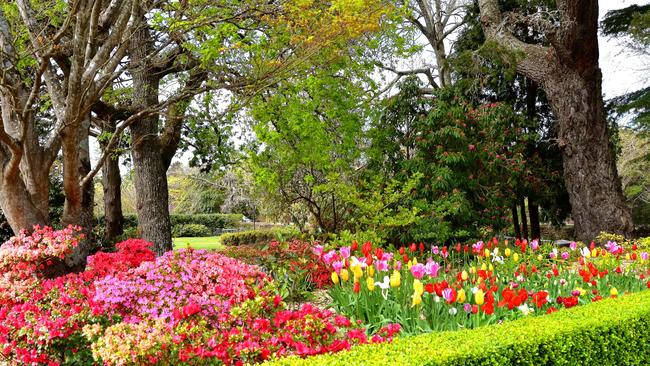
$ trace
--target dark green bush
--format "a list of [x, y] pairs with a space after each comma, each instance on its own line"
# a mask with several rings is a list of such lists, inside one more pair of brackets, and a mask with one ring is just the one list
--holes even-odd
[[172, 231], [173, 237], [202, 237], [211, 236], [213, 232], [209, 228], [204, 225], [200, 224], [178, 224], [173, 226]]
[[286, 240], [297, 237], [300, 233], [296, 230], [291, 228], [277, 228], [275, 229], [270, 229], [250, 231], [246, 231], [222, 234], [220, 238], [222, 244], [227, 246], [250, 245], [264, 245], [272, 241], [280, 240], [278, 241]]
[[[194, 224], [195, 225], [201, 225], [207, 227], [209, 231], [206, 236], [215, 235], [219, 229], [238, 227], [243, 215], [237, 214], [198, 214], [194, 215], [174, 214], [170, 216], [172, 228], [182, 225]], [[138, 224], [137, 214], [126, 214], [124, 217], [124, 228], [125, 232], [133, 233], [137, 230]], [[94, 229], [95, 235], [102, 238], [104, 230], [104, 215], [96, 217], [96, 224]]]
[[290, 358], [273, 361], [269, 365], [297, 366], [302, 365], [318, 366], [383, 365], [585, 365], [650, 365], [650, 290], [613, 299], [607, 299], [595, 303], [564, 310], [550, 315], [531, 317], [496, 325], [467, 330], [426, 334], [417, 336], [396, 338], [393, 343], [354, 347], [349, 351], [336, 354], [312, 357], [306, 359]]

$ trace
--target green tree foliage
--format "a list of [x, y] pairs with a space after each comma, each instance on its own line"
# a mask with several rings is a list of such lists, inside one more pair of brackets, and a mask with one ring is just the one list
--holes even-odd
[[650, 224], [650, 173], [650, 139], [647, 134], [640, 133], [630, 129], [623, 129], [620, 131], [621, 143], [621, 150], [618, 161], [618, 170], [622, 180], [623, 191], [632, 210], [633, 217], [636, 223], [646, 225]]
[[[645, 57], [650, 56], [650, 4], [643, 5], [632, 5], [625, 8], [609, 11], [601, 23], [601, 32], [605, 35], [621, 39], [626, 48], [630, 53]], [[631, 114], [636, 126], [650, 131], [650, 86], [646, 86], [638, 90], [623, 95], [610, 100], [610, 105], [617, 114]]]
[[382, 117], [375, 122], [369, 132], [371, 144], [368, 154], [368, 169], [364, 174], [407, 181], [415, 175], [423, 175], [416, 187], [402, 204], [416, 209], [419, 214], [414, 224], [393, 236], [402, 240], [461, 240], [477, 234], [480, 229], [488, 226], [496, 230], [504, 228], [507, 224], [509, 204], [509, 193], [524, 173], [523, 143], [526, 137], [522, 132], [523, 120], [513, 113], [512, 109], [502, 104], [495, 103], [476, 106], [455, 89], [440, 89], [432, 100], [419, 94], [420, 86], [416, 79], [411, 78], [401, 84], [400, 93], [388, 100]]

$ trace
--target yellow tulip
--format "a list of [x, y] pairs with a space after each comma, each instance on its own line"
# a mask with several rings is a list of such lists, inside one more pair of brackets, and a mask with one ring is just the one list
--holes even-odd
[[339, 282], [339, 277], [336, 272], [332, 272], [331, 277], [331, 279], [334, 284], [338, 284]]
[[593, 257], [597, 257], [598, 253], [596, 249], [593, 249], [591, 252], [591, 256]]
[[541, 261], [545, 258], [540, 254], [537, 256], [537, 258], [540, 262]]
[[407, 263], [407, 267], [410, 271], [410, 267], [411, 268], [413, 264], [411, 260], [410, 259]]
[[486, 248], [484, 251], [484, 256], [486, 257], [490, 257], [490, 253], [491, 254], [489, 249]]
[[464, 303], [466, 299], [466, 295], [464, 289], [460, 289], [457, 293], [457, 297], [456, 301], [459, 303]]
[[412, 297], [412, 307], [414, 307], [422, 303], [422, 299], [420, 294], [414, 293]]
[[469, 276], [467, 272], [468, 271], [463, 270], [461, 273], [461, 278], [463, 281], [467, 280]]
[[424, 293], [424, 287], [422, 283], [422, 282], [417, 279], [415, 279], [413, 284], [414, 290], [414, 292], [420, 296]]
[[360, 266], [356, 266], [353, 270], [354, 280], [357, 281], [363, 276], [363, 271]]
[[514, 253], [513, 256], [513, 260], [514, 262], [518, 262], [519, 261], [519, 257], [518, 253]]
[[625, 256], [625, 259], [629, 261], [631, 258], [629, 253], [628, 252]]
[[511, 253], [511, 252], [510, 248], [506, 248], [504, 252], [504, 253], [506, 257], [510, 257]]
[[494, 269], [493, 265], [490, 263], [488, 269], [490, 270], [488, 271], [493, 271]]
[[370, 266], [367, 266], [367, 273], [369, 277], [373, 277], [375, 272], [374, 268], [371, 264]]
[[474, 295], [474, 299], [476, 304], [479, 305], [479, 306], [484, 304], [484, 293], [480, 288]]
[[399, 287], [401, 283], [401, 276], [399, 272], [398, 271], [394, 271], [390, 278], [390, 286], [394, 288]]
[[618, 294], [618, 290], [614, 287], [613, 286], [610, 290], [610, 295], [613, 296], [617, 296]]
[[347, 269], [342, 269], [340, 275], [341, 278], [344, 282], [348, 280], [349, 278], [349, 273]]
[[418, 257], [414, 257], [413, 260], [412, 265], [416, 265], [418, 263], [417, 258]]
[[483, 270], [487, 270], [487, 265], [486, 263], [482, 263], [481, 268]]
[[367, 287], [370, 292], [372, 292], [375, 288], [375, 283], [373, 278], [372, 277], [368, 277], [366, 281], [367, 283]]
[[468, 271], [472, 274], [476, 273], [476, 270], [474, 266], [472, 266], [471, 268], [470, 266], [470, 271]]

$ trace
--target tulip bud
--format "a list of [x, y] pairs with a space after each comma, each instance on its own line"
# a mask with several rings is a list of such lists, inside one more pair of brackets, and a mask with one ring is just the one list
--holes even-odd
[[371, 292], [373, 291], [375, 287], [375, 283], [373, 278], [372, 277], [368, 277], [366, 281], [368, 290]]
[[341, 274], [340, 276], [343, 282], [347, 281], [349, 278], [349, 273], [347, 269], [343, 269], [341, 270]]
[[504, 252], [504, 253], [506, 257], [510, 257], [511, 253], [511, 249], [510, 248], [506, 248]]
[[331, 279], [334, 284], [338, 284], [339, 282], [339, 277], [336, 272], [332, 272], [331, 277]]
[[613, 286], [610, 290], [610, 295], [614, 297], [618, 295], [618, 290], [614, 287]]
[[467, 272], [468, 271], [463, 270], [461, 273], [461, 278], [464, 282], [465, 281], [467, 280], [469, 276]]
[[513, 256], [513, 260], [514, 262], [518, 262], [519, 261], [519, 257], [518, 253], [514, 253]]
[[484, 304], [484, 293], [480, 288], [474, 295], [474, 299], [476, 304], [479, 305], [479, 306]]
[[457, 300], [455, 300], [459, 303], [464, 303], [466, 299], [466, 295], [464, 289], [460, 289], [457, 293]]

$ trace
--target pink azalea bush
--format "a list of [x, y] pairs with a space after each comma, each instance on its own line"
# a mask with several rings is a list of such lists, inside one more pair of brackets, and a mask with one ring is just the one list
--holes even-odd
[[88, 258], [86, 271], [49, 279], [41, 276], [57, 258], [65, 257], [81, 239], [78, 228], [69, 228], [58, 232], [48, 228], [36, 228], [33, 234], [22, 233], [3, 246], [0, 255], [5, 297], [0, 306], [0, 364], [94, 365], [161, 364], [239, 364], [263, 361], [268, 358], [289, 355], [304, 356], [347, 349], [356, 344], [390, 341], [400, 328], [394, 325], [383, 327], [369, 339], [364, 330], [345, 317], [307, 304], [298, 310], [288, 310], [276, 291], [273, 281], [255, 266], [248, 265], [216, 253], [189, 249], [169, 252], [157, 259], [145, 241], [131, 239], [116, 245], [118, 251], [114, 253], [98, 253]]
[[18, 235], [11, 238], [0, 247], [0, 305], [11, 302], [28, 294], [39, 285], [41, 280], [45, 277], [45, 270], [56, 262], [60, 261], [73, 251], [83, 237], [80, 227], [69, 226], [65, 229], [56, 231], [49, 227], [43, 227], [35, 226], [29, 235], [24, 229]]

